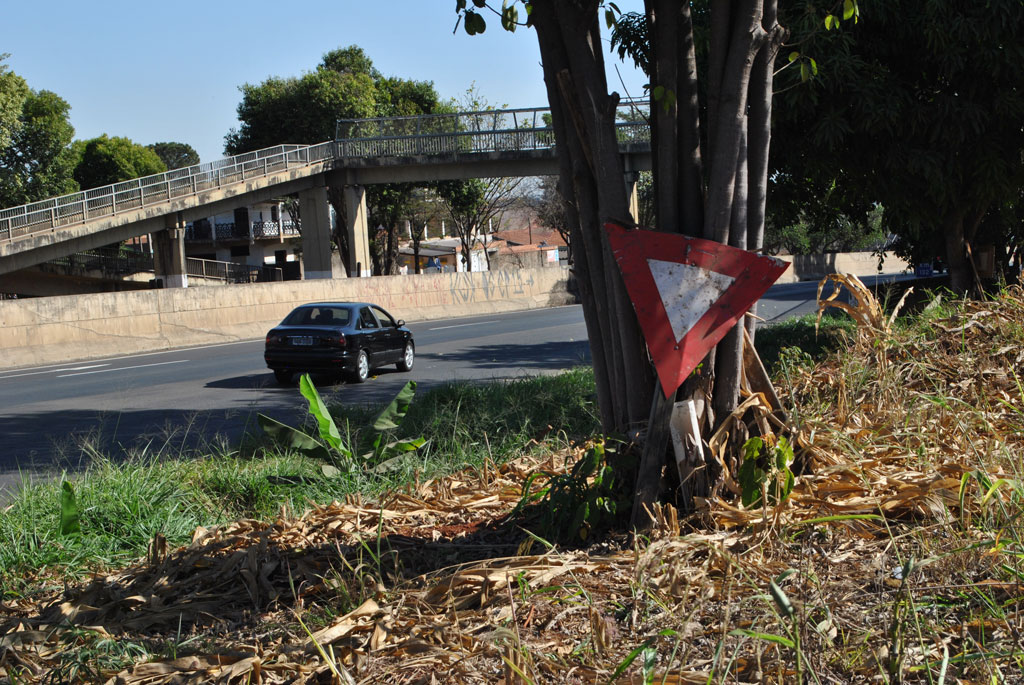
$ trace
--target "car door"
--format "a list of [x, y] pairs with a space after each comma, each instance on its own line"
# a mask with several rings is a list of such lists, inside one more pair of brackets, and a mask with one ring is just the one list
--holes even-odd
[[387, 362], [386, 353], [386, 346], [379, 322], [369, 306], [362, 306], [359, 310], [358, 328], [360, 331], [363, 344], [372, 365], [379, 365]]
[[376, 316], [380, 326], [383, 347], [387, 362], [397, 362], [403, 357], [405, 338], [403, 332], [399, 330], [397, 323], [389, 313], [376, 305], [372, 305], [371, 309]]

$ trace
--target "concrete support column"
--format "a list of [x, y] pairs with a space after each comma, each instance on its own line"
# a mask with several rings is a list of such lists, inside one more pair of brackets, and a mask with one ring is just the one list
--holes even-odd
[[331, 260], [331, 241], [330, 218], [328, 207], [327, 191], [325, 187], [316, 187], [299, 193], [300, 210], [302, 225], [302, 235], [304, 279], [322, 279], [334, 277]]
[[364, 186], [354, 185], [344, 185], [344, 192], [350, 259], [350, 263], [346, 265], [350, 275], [357, 277], [372, 276], [372, 265], [370, 260], [367, 212], [365, 190]]
[[640, 224], [640, 216], [638, 190], [639, 173], [635, 171], [626, 171], [625, 176], [626, 191], [628, 199], [630, 215], [634, 223]]
[[166, 216], [166, 229], [152, 233], [153, 243], [154, 269], [156, 278], [162, 279], [164, 288], [177, 287], [188, 287], [188, 282], [184, 244], [185, 223], [180, 212]]

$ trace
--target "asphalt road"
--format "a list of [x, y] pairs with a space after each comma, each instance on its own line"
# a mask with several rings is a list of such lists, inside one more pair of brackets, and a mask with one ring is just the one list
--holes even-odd
[[[262, 339], [145, 354], [0, 371], [0, 500], [5, 488], [15, 487], [23, 478], [59, 469], [75, 470], [87, 464], [96, 453], [118, 457], [133, 452], [178, 456], [191, 450], [207, 451], [210, 444], [229, 447], [254, 426], [257, 411], [288, 422], [300, 419], [306, 408], [296, 387], [279, 387], [262, 362]], [[322, 391], [348, 403], [377, 403], [390, 398], [408, 379], [418, 381], [420, 391], [454, 380], [500, 379], [554, 372], [589, 362], [589, 349], [581, 307], [571, 306], [523, 312], [410, 324], [417, 344], [417, 361], [411, 373], [400, 373], [391, 366], [363, 385], [325, 384]], [[758, 315], [767, 320], [778, 320], [814, 311], [816, 283], [775, 285], [759, 304]]]

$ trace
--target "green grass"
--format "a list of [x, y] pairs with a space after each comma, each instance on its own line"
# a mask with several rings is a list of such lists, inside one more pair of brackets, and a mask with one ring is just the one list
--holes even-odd
[[[86, 571], [121, 566], [143, 556], [153, 536], [161, 533], [172, 547], [187, 543], [194, 529], [244, 518], [271, 520], [284, 506], [297, 513], [308, 507], [310, 501], [326, 503], [356, 492], [371, 495], [417, 477], [432, 477], [489, 461], [501, 462], [520, 455], [533, 438], [551, 445], [597, 432], [591, 370], [579, 369], [557, 375], [482, 384], [450, 384], [416, 396], [401, 433], [426, 437], [430, 441], [402, 470], [382, 476], [357, 473], [335, 478], [322, 477], [320, 462], [264, 444], [251, 450], [251, 457], [228, 451], [198, 459], [139, 457], [121, 463], [99, 458], [85, 471], [71, 476], [80, 513], [81, 536], [59, 536], [61, 478], [27, 486], [14, 497], [5, 513], [0, 514], [0, 587], [4, 594], [24, 592], [38, 575], [55, 570], [72, 577]], [[380, 407], [333, 408], [339, 426], [347, 420], [352, 428], [368, 425]], [[295, 403], [305, 403], [296, 390]]]
[[769, 374], [774, 377], [779, 369], [780, 360], [786, 355], [783, 351], [787, 348], [798, 348], [808, 355], [815, 361], [819, 361], [831, 352], [846, 347], [848, 337], [856, 331], [856, 324], [844, 313], [829, 309], [823, 316], [819, 329], [815, 331], [816, 314], [811, 314], [758, 328], [755, 339], [755, 345]]

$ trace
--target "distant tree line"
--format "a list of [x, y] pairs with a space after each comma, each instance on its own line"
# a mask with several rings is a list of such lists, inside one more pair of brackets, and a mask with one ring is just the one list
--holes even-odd
[[48, 90], [33, 90], [22, 77], [11, 71], [3, 61], [7, 55], [0, 55], [0, 207], [12, 207], [82, 190], [101, 186], [199, 163], [199, 156], [192, 147], [184, 143], [166, 142], [143, 146], [123, 137], [103, 135], [89, 140], [74, 140], [74, 129], [69, 121], [70, 105], [58, 95]]

